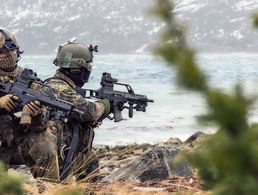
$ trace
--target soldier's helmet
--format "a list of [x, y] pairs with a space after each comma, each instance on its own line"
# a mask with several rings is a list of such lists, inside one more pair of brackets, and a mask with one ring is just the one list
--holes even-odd
[[10, 30], [3, 28], [0, 27], [0, 69], [8, 71], [10, 71], [14, 70], [17, 66], [17, 62], [19, 61], [21, 52], [20, 52], [16, 37], [15, 36]]
[[97, 52], [97, 46], [93, 47], [91, 44], [89, 47], [83, 44], [75, 42], [76, 38], [75, 40], [71, 40], [59, 46], [56, 58], [53, 63], [57, 66], [61, 68], [62, 72], [64, 73], [70, 78], [78, 85], [76, 86], [81, 86], [88, 81], [90, 74], [92, 70], [93, 55], [93, 51]]
[[0, 28], [0, 52], [4, 52], [14, 50], [19, 48], [16, 37], [15, 36], [12, 32], [7, 29], [3, 28]]
[[54, 64], [62, 68], [75, 69], [79, 69], [83, 67], [90, 71], [91, 71], [92, 67], [91, 63], [93, 62], [92, 46], [89, 47], [83, 44], [69, 41], [68, 42], [60, 46], [59, 47], [57, 55], [55, 61], [54, 59]]

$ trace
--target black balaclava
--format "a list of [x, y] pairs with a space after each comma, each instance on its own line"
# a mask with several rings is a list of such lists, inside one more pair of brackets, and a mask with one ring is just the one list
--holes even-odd
[[88, 81], [91, 71], [90, 71], [87, 69], [83, 67], [79, 69], [73, 69], [61, 68], [60, 71], [72, 80], [76, 86], [77, 87], [81, 88], [87, 81], [88, 83]]

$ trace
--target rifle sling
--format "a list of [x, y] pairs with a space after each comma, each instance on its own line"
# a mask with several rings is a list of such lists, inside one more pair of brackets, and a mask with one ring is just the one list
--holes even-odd
[[63, 164], [61, 172], [60, 180], [63, 181], [66, 179], [69, 174], [72, 164], [75, 163], [75, 159], [74, 158], [78, 148], [79, 144], [79, 132], [78, 123], [75, 122], [77, 121], [72, 120], [71, 123], [72, 133], [72, 137], [70, 149], [69, 149], [64, 161]]

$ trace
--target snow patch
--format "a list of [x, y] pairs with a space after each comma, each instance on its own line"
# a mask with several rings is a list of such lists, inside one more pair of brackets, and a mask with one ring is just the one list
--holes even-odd
[[241, 1], [237, 3], [236, 2], [235, 9], [238, 10], [253, 10], [258, 8], [258, 0], [252, 0], [252, 1], [250, 0], [246, 1], [248, 0], [243, 0]]
[[240, 30], [236, 30], [232, 32], [231, 35], [239, 40], [243, 38], [244, 37], [242, 33], [241, 34]]
[[181, 0], [176, 3], [176, 6], [174, 11], [175, 13], [180, 12], [189, 12], [193, 13], [197, 11], [201, 8], [205, 6], [206, 4], [207, 6], [207, 0], [203, 1], [193, 0]]
[[55, 27], [53, 30], [53, 32], [60, 32], [61, 30], [61, 26], [57, 26], [59, 27]]
[[76, 15], [76, 16], [71, 17], [67, 19], [69, 22], [76, 20], [80, 18], [80, 15]]
[[229, 22], [232, 23], [240, 21], [242, 21], [246, 18], [244, 17], [238, 17], [240, 18], [235, 18], [230, 20]]

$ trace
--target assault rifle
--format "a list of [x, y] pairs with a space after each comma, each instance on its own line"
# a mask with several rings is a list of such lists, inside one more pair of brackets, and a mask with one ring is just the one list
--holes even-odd
[[[111, 74], [104, 72], [102, 76], [100, 84], [101, 86], [98, 90], [86, 89], [76, 88], [76, 91], [86, 98], [108, 99], [111, 105], [111, 113], [113, 113], [114, 117], [107, 117], [116, 122], [123, 120], [122, 115], [122, 110], [125, 108], [129, 109], [129, 117], [132, 118], [133, 116], [133, 110], [145, 112], [148, 102], [154, 102], [153, 100], [149, 99], [144, 95], [135, 94], [131, 86], [127, 84], [119, 83], [117, 79], [111, 77]], [[72, 138], [70, 144], [70, 148], [65, 158], [63, 165], [61, 169], [61, 173], [60, 180], [63, 181], [67, 178], [68, 174], [69, 174], [70, 168], [74, 160], [74, 157], [80, 144], [78, 124], [72, 122]], [[128, 92], [117, 91], [113, 90], [115, 85], [125, 86]], [[128, 103], [129, 106], [124, 105]]]
[[[37, 100], [42, 104], [51, 108], [52, 113], [55, 119], [60, 120], [64, 120], [66, 123], [71, 112], [82, 113], [78, 110], [73, 108], [73, 105], [70, 103], [58, 98], [57, 97], [53, 89], [51, 88], [48, 89], [53, 92], [49, 95], [38, 92], [30, 88], [32, 83], [41, 81], [37, 77], [37, 75], [31, 70], [29, 69], [24, 69], [21, 75], [17, 77], [16, 81], [13, 83], [4, 83], [0, 82], [0, 95], [12, 94], [18, 97], [17, 107], [15, 108], [15, 112], [20, 111], [25, 104], [29, 102]], [[110, 101], [111, 105], [111, 111], [114, 115], [114, 118], [108, 117], [116, 122], [123, 120], [121, 111], [125, 108], [129, 109], [129, 118], [133, 117], [133, 110], [146, 112], [147, 102], [154, 102], [143, 95], [136, 94], [133, 90], [130, 85], [126, 84], [118, 83], [117, 79], [112, 78], [110, 73], [103, 73], [101, 80], [101, 86], [98, 90], [84, 89], [77, 90], [82, 96], [86, 98], [86, 97], [102, 99], [106, 98]], [[79, 134], [78, 123], [71, 118], [69, 118], [72, 126], [72, 138], [70, 144], [70, 148], [66, 155], [63, 165], [61, 169], [61, 175], [60, 177], [61, 181], [65, 180], [69, 173], [71, 166], [73, 163], [75, 155], [80, 144], [80, 139]], [[115, 91], [114, 89], [114, 85], [118, 85], [125, 86], [128, 92]], [[128, 103], [129, 106], [124, 105]]]
[[[100, 88], [96, 90], [88, 89], [76, 89], [76, 91], [86, 98], [107, 99], [108, 99], [111, 105], [111, 113], [113, 113], [114, 117], [110, 117], [110, 115], [108, 118], [115, 121], [116, 122], [123, 120], [122, 114], [122, 110], [125, 108], [129, 110], [129, 118], [133, 118], [133, 110], [145, 112], [148, 105], [148, 102], [155, 102], [152, 100], [147, 98], [147, 96], [143, 95], [136, 94], [132, 88], [129, 84], [118, 83], [118, 79], [112, 78], [111, 74], [106, 72], [105, 71], [102, 75], [101, 81], [100, 83], [101, 87]], [[124, 86], [127, 90], [127, 92], [114, 90], [114, 89], [115, 84], [116, 85]], [[124, 104], [128, 103], [128, 105], [127, 106]]]
[[52, 93], [49, 96], [31, 89], [30, 88], [33, 82], [38, 83], [36, 82], [41, 83], [38, 81], [40, 81], [37, 77], [36, 73], [29, 69], [24, 69], [20, 76], [19, 75], [14, 83], [6, 83], [0, 82], [0, 95], [2, 96], [7, 94], [11, 94], [17, 96], [18, 98], [16, 107], [14, 111], [15, 112], [21, 111], [23, 106], [27, 103], [37, 100], [42, 104], [51, 108], [52, 114], [54, 113], [54, 118], [58, 120], [67, 120], [67, 117], [72, 111], [81, 112], [73, 108], [73, 105], [70, 103], [61, 99], [57, 98], [57, 97], [53, 89], [50, 88], [50, 92], [52, 89]]

